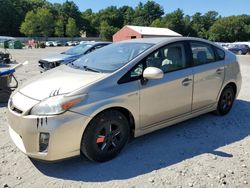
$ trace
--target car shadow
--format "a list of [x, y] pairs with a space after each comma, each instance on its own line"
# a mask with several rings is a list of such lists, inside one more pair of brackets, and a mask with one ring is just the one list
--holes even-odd
[[250, 103], [247, 101], [237, 100], [231, 112], [227, 115], [222, 117], [211, 114], [207, 114], [178, 124], [135, 139], [130, 143], [118, 157], [110, 161], [103, 163], [95, 163], [84, 160], [79, 157], [54, 163], [45, 163], [33, 160], [32, 161], [36, 168], [45, 175], [57, 178], [77, 181], [96, 182], [103, 182], [113, 180], [127, 179], [142, 175], [158, 169], [164, 168], [199, 155], [207, 153], [226, 158], [234, 157], [232, 153], [227, 153], [220, 151], [220, 147], [239, 141], [250, 135], [249, 116], [250, 118]]

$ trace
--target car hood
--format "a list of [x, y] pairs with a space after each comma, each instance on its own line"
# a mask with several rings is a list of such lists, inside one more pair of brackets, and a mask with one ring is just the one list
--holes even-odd
[[71, 59], [75, 59], [79, 56], [72, 55], [60, 54], [55, 54], [57, 55], [52, 55], [48, 57], [41, 59], [41, 60], [49, 62], [54, 62]]
[[48, 71], [36, 77], [35, 77], [23, 85], [19, 90], [19, 92], [28, 97], [38, 100], [42, 100], [49, 97], [53, 96], [58, 95], [69, 93], [77, 89], [81, 88], [97, 81], [107, 76], [107, 74], [80, 70], [79, 69], [75, 69], [65, 65], [62, 65], [58, 67]]

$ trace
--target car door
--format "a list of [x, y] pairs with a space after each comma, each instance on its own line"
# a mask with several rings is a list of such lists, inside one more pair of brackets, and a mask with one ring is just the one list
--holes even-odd
[[162, 79], [154, 80], [148, 80], [144, 82], [140, 85], [140, 116], [141, 128], [145, 128], [153, 126], [156, 124], [181, 115], [186, 114], [191, 112], [193, 77], [192, 69], [187, 59], [185, 51], [186, 51], [186, 46], [184, 42], [179, 42], [170, 44], [157, 50], [145, 58], [141, 63], [144, 67], [144, 69], [147, 67], [155, 67], [159, 68], [164, 72], [164, 76]]
[[[223, 83], [224, 79], [224, 62], [223, 51], [211, 45], [206, 43], [193, 41], [194, 42], [190, 42], [190, 45], [192, 53], [193, 65], [194, 81], [193, 100], [192, 109], [193, 111], [209, 107], [215, 104], [217, 100], [218, 95]], [[221, 53], [219, 57], [216, 52], [216, 48], [220, 54]]]

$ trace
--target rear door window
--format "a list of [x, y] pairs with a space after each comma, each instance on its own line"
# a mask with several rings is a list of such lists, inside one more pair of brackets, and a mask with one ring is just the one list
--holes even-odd
[[200, 42], [190, 42], [190, 43], [192, 54], [194, 66], [199, 65], [207, 64], [208, 63], [215, 62], [216, 60], [215, 56], [214, 51], [211, 45]]

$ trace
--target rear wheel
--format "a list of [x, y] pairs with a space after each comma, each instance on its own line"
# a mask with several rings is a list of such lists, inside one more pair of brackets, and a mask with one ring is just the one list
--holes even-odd
[[234, 101], [235, 99], [235, 92], [233, 88], [231, 88], [233, 87], [229, 85], [225, 87], [222, 92], [218, 103], [217, 110], [216, 109], [217, 114], [221, 115], [225, 115], [230, 112], [231, 109]]
[[123, 114], [118, 111], [114, 110], [108, 110], [110, 111], [105, 111], [98, 115], [90, 122], [85, 131], [82, 139], [81, 146], [81, 151], [88, 159], [99, 162], [102, 162], [110, 160], [117, 156], [128, 141], [129, 137], [129, 124], [127, 118]]

